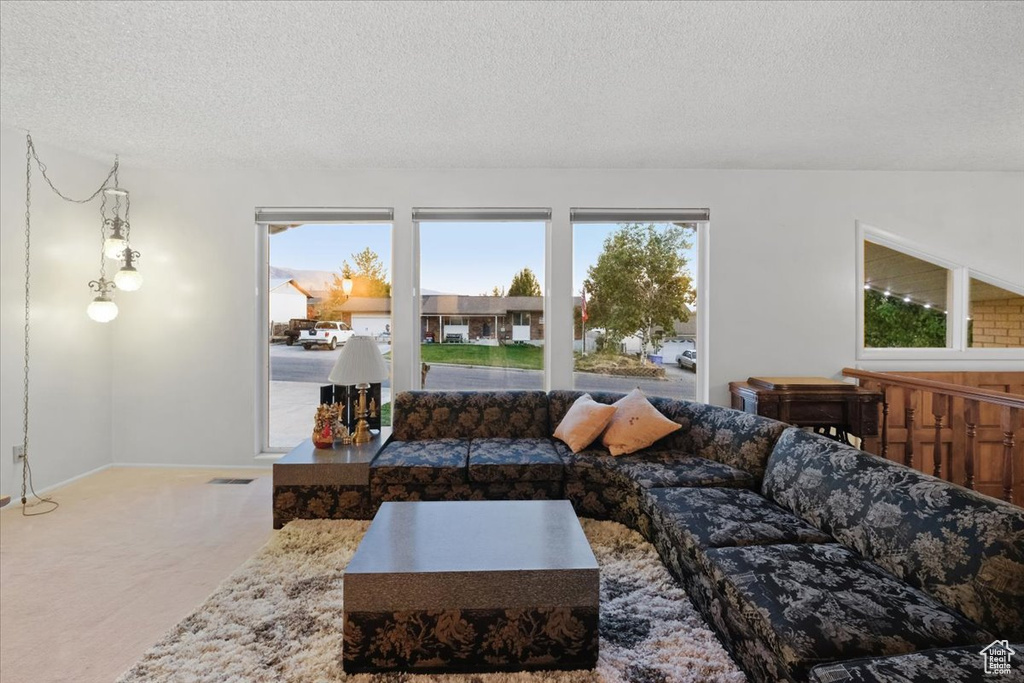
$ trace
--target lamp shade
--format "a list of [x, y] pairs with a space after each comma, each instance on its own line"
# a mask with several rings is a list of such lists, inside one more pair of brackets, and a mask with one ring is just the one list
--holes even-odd
[[375, 341], [370, 336], [351, 336], [346, 342], [328, 378], [330, 382], [336, 385], [344, 385], [369, 384], [381, 382], [388, 378], [388, 368]]

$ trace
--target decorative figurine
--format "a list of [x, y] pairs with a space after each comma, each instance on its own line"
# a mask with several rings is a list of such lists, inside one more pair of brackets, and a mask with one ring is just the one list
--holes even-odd
[[333, 406], [325, 404], [321, 404], [317, 409], [312, 436], [312, 440], [315, 447], [320, 448], [331, 448], [333, 445], [333, 429], [334, 416], [336, 412]]

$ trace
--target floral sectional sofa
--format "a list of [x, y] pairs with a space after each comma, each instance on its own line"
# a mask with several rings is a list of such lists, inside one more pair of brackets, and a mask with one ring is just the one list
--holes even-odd
[[[749, 678], [759, 681], [981, 681], [981, 648], [995, 640], [1024, 642], [1024, 510], [785, 424], [729, 409], [691, 402], [649, 398], [655, 408], [683, 427], [640, 452], [615, 458], [597, 444], [577, 454], [550, 436], [581, 392], [407, 392], [395, 397], [393, 437], [370, 465], [370, 498], [374, 508], [384, 501], [568, 498], [581, 516], [620, 521], [647, 536]], [[597, 402], [612, 404], [623, 394], [590, 393]], [[1024, 662], [1024, 645], [1012, 645]]]

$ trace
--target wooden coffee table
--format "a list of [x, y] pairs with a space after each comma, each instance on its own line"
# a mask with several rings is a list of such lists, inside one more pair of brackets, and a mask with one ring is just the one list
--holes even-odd
[[384, 502], [345, 572], [343, 665], [346, 672], [393, 671], [491, 671], [594, 668], [598, 653], [599, 573], [597, 563], [569, 501]]

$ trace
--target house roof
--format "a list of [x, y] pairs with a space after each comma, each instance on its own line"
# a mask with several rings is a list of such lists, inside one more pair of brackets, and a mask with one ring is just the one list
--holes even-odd
[[543, 311], [543, 297], [505, 297], [483, 296], [443, 295], [427, 295], [422, 298], [421, 315], [448, 315], [487, 316], [504, 315], [510, 311]]
[[272, 278], [269, 282], [269, 291], [273, 292], [289, 284], [300, 293], [304, 295], [308, 299], [312, 297], [309, 291], [306, 290], [302, 287], [292, 278]]

